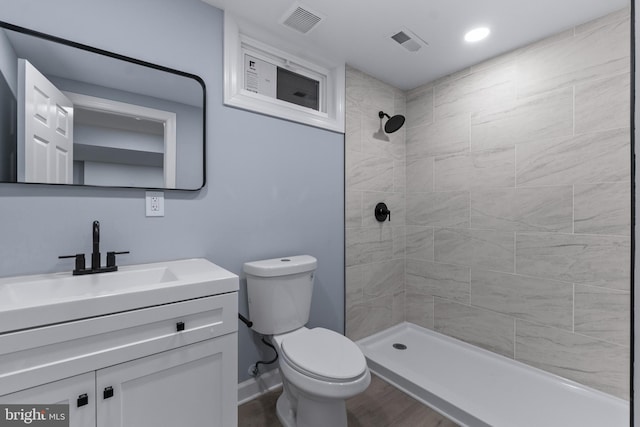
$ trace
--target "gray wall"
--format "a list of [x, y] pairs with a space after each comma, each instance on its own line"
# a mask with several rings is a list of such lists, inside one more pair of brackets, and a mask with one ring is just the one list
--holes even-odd
[[[309, 253], [319, 259], [310, 324], [343, 331], [344, 253], [344, 172], [343, 135], [222, 106], [222, 12], [198, 0], [115, 0], [107, 2], [92, 0], [63, 0], [56, 2], [0, 0], [2, 20], [201, 76], [207, 85], [207, 186], [199, 192], [165, 192], [165, 218], [144, 218], [144, 191], [4, 184], [0, 188], [0, 276], [72, 270], [71, 262], [58, 260], [56, 256], [90, 250], [90, 224], [95, 218], [102, 222], [102, 249], [130, 250], [132, 254], [120, 257], [122, 265], [192, 257], [204, 257], [239, 275], [244, 261], [294, 254]], [[247, 367], [259, 357], [257, 340], [244, 326], [239, 325], [239, 381], [247, 379]], [[240, 311], [247, 314], [245, 284], [241, 280]]]

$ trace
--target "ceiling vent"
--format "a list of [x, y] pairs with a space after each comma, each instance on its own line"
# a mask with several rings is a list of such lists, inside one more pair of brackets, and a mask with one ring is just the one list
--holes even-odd
[[287, 12], [280, 21], [281, 24], [300, 33], [305, 34], [309, 33], [323, 18], [320, 14], [310, 10], [307, 7], [300, 4], [294, 4], [292, 8], [287, 11]]
[[406, 28], [396, 32], [390, 36], [394, 41], [407, 50], [411, 52], [416, 52], [424, 46], [429, 44], [411, 31]]

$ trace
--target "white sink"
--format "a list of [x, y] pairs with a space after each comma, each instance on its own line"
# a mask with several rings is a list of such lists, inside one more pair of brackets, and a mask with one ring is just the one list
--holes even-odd
[[71, 272], [6, 278], [0, 278], [0, 333], [135, 309], [229, 292], [238, 291], [238, 276], [204, 259], [183, 260], [121, 267], [115, 272], [78, 276], [73, 276]]

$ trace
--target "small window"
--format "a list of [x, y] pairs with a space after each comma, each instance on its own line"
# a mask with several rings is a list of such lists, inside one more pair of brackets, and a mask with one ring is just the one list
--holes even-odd
[[344, 64], [328, 68], [304, 59], [289, 54], [251, 38], [241, 33], [234, 19], [225, 13], [225, 88], [224, 104], [335, 131], [344, 132], [345, 70]]

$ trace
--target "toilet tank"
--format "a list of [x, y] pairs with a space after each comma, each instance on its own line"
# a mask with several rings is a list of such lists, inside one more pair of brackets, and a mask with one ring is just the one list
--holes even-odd
[[310, 310], [315, 270], [317, 266], [317, 259], [308, 255], [295, 256], [250, 262], [244, 264], [244, 272], [246, 273], [249, 314], [250, 319], [253, 323], [252, 327], [256, 332], [267, 335], [282, 334], [300, 328], [308, 322]]

